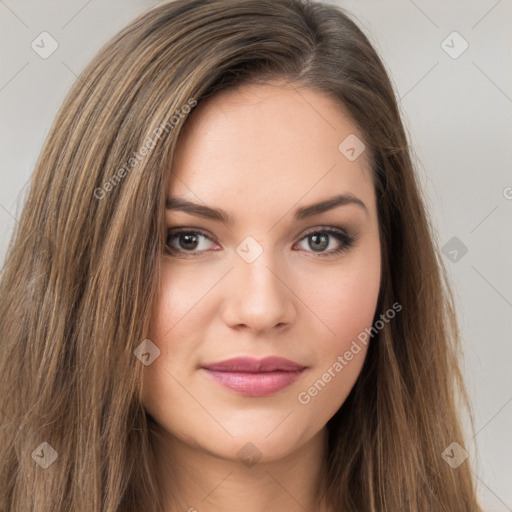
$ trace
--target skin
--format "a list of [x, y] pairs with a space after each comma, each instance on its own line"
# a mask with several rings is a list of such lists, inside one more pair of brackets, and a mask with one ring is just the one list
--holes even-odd
[[[235, 221], [230, 226], [180, 211], [165, 211], [168, 228], [201, 229], [209, 238], [199, 236], [195, 247], [178, 235], [166, 240], [185, 259], [169, 253], [162, 256], [160, 290], [151, 321], [149, 338], [160, 350], [160, 356], [144, 368], [143, 405], [157, 423], [156, 452], [160, 470], [159, 483], [165, 494], [166, 510], [271, 512], [331, 510], [320, 498], [325, 474], [327, 423], [345, 401], [361, 370], [368, 347], [359, 343], [362, 348], [306, 405], [298, 400], [299, 393], [307, 391], [348, 350], [358, 334], [372, 325], [379, 291], [381, 264], [376, 199], [366, 152], [351, 162], [337, 148], [350, 133], [365, 139], [343, 109], [329, 97], [309, 89], [274, 82], [264, 85], [252, 85], [216, 94], [193, 109], [179, 141], [167, 194], [228, 211]], [[298, 381], [268, 397], [246, 397], [218, 385], [202, 370], [200, 365], [239, 356], [264, 357], [279, 355], [308, 366]], [[363, 201], [367, 211], [351, 203], [299, 221], [293, 220], [294, 209], [349, 192]], [[343, 253], [321, 256], [344, 244], [325, 233], [319, 248], [305, 231], [330, 225], [358, 235], [355, 245]], [[250, 264], [237, 253], [236, 248], [250, 235], [264, 251]], [[261, 457], [253, 466], [243, 462], [237, 452], [248, 442], [255, 446], [248, 451]]]

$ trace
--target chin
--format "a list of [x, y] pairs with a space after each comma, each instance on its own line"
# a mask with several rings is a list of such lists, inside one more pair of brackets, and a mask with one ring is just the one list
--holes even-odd
[[[272, 432], [272, 428], [258, 429], [254, 428], [249, 433], [244, 425], [240, 425], [240, 435], [231, 430], [232, 438], [226, 434], [214, 439], [210, 437], [207, 444], [201, 443], [203, 449], [218, 457], [228, 460], [239, 460], [249, 467], [257, 462], [270, 462], [281, 459], [291, 454], [307, 441], [307, 437], [304, 432], [302, 434], [296, 431], [292, 432], [283, 428], [283, 425], [279, 426], [279, 422], [273, 427], [276, 430]], [[313, 432], [309, 437], [314, 436]]]

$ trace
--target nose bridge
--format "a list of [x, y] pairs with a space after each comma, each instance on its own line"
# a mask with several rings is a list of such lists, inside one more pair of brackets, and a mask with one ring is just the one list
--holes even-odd
[[289, 291], [283, 282], [284, 280], [276, 269], [280, 267], [276, 262], [271, 248], [265, 248], [253, 238], [249, 237], [237, 247], [234, 268], [231, 278], [235, 280], [232, 288], [234, 292], [230, 298], [227, 321], [232, 325], [244, 324], [254, 330], [264, 330], [286, 322], [290, 322], [293, 309]]
[[261, 255], [258, 259], [251, 263], [241, 261], [237, 262], [237, 274], [240, 278], [246, 289], [254, 297], [258, 297], [265, 298], [267, 303], [278, 298], [283, 292], [283, 283], [277, 278], [278, 273], [275, 269], [276, 266], [274, 260], [271, 256], [267, 257]]

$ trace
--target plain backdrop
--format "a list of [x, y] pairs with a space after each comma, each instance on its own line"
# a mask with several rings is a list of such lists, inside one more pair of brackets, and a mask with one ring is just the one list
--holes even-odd
[[[512, 511], [512, 381], [510, 372], [512, 359], [512, 171], [511, 143], [512, 139], [512, 0], [449, 1], [403, 0], [339, 0], [336, 4], [346, 9], [370, 39], [381, 56], [394, 84], [406, 128], [415, 153], [414, 158], [456, 294], [458, 313], [464, 341], [466, 379], [474, 406], [476, 429], [466, 447], [486, 511]], [[59, 105], [83, 68], [104, 43], [138, 14], [160, 2], [137, 0], [70, 0], [66, 2], [13, 0], [0, 0], [0, 113], [1, 172], [0, 177], [0, 263], [4, 260], [6, 247], [21, 210], [35, 162]], [[48, 58], [42, 58], [31, 46], [43, 32], [48, 32], [59, 46]]]

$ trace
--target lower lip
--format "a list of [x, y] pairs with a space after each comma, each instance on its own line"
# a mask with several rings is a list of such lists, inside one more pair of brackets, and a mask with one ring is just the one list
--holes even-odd
[[219, 384], [239, 394], [246, 396], [258, 397], [271, 395], [281, 390], [295, 382], [301, 376], [305, 369], [293, 371], [279, 371], [255, 373], [240, 372], [218, 371], [211, 370], [204, 368], [205, 372]]

